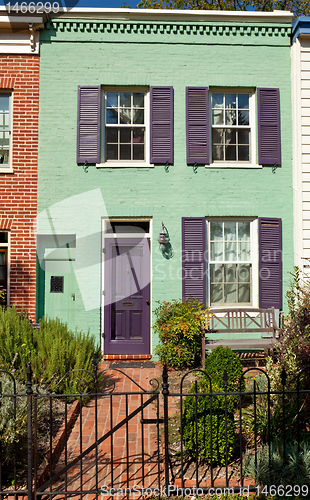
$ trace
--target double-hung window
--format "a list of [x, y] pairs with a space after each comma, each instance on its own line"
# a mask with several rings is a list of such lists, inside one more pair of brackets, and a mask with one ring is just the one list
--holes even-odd
[[156, 164], [173, 164], [173, 87], [134, 87], [78, 86], [77, 155], [77, 164], [95, 164], [99, 167], [135, 167], [152, 166]]
[[252, 305], [252, 265], [251, 230], [251, 222], [248, 220], [227, 220], [223, 221], [217, 220], [208, 222], [209, 240], [209, 262], [210, 306], [222, 304], [233, 305]]
[[187, 165], [211, 165], [215, 167], [251, 167], [267, 165], [281, 165], [280, 105], [280, 93], [278, 88], [259, 88], [251, 90], [245, 88], [227, 89], [200, 87], [186, 87], [186, 127]]
[[107, 91], [104, 93], [105, 111], [105, 127], [104, 148], [104, 161], [146, 161], [146, 149], [145, 145], [146, 133], [146, 92], [132, 91]]
[[228, 307], [243, 307], [251, 306], [265, 308], [274, 307], [278, 309], [282, 309], [282, 223], [280, 218], [228, 218], [182, 217], [182, 294], [184, 299], [192, 298], [197, 299], [206, 305]]
[[250, 93], [243, 93], [213, 92], [211, 95], [212, 121], [212, 161], [215, 162], [219, 161], [224, 162], [250, 162], [251, 156], [251, 133], [250, 110]]
[[11, 98], [10, 94], [0, 93], [0, 169], [2, 166], [9, 167], [10, 163], [10, 139], [11, 133], [10, 106], [10, 102]]

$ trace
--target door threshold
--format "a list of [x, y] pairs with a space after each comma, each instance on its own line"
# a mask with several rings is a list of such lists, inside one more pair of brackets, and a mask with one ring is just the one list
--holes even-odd
[[119, 354], [111, 354], [109, 355], [103, 355], [103, 359], [106, 360], [148, 360], [152, 358], [152, 355], [150, 354], [138, 354], [134, 355], [126, 354], [123, 355]]

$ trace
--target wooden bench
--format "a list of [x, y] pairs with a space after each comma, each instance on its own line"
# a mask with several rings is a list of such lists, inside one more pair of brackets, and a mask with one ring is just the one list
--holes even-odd
[[244, 308], [240, 309], [211, 308], [210, 314], [209, 329], [204, 331], [202, 338], [202, 361], [203, 367], [205, 362], [205, 351], [217, 347], [218, 345], [227, 346], [234, 350], [241, 351], [272, 349], [278, 336], [279, 329], [276, 323], [274, 307], [269, 309], [255, 308], [248, 309]]

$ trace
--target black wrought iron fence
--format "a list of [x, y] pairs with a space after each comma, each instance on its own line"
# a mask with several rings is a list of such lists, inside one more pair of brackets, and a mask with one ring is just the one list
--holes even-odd
[[203, 370], [190, 370], [177, 383], [164, 366], [161, 385], [154, 381], [150, 390], [144, 389], [123, 370], [98, 371], [98, 361], [94, 358], [93, 373], [80, 369], [68, 375], [78, 377], [75, 394], [56, 394], [33, 384], [30, 364], [24, 387], [17, 383], [11, 373], [1, 369], [0, 403], [0, 498], [103, 498], [118, 497], [136, 498], [144, 493], [158, 496], [181, 496], [255, 491], [276, 496], [310, 497], [310, 393], [309, 366], [288, 383], [285, 371], [281, 375], [280, 387], [275, 388], [264, 369], [255, 368], [255, 377], [246, 379], [252, 368], [245, 371], [233, 390], [229, 390], [229, 375], [225, 371], [221, 384], [213, 382]]

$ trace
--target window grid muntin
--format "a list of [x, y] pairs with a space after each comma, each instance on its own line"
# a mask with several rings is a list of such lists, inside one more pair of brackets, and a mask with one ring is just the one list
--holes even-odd
[[[115, 91], [109, 90], [105, 92], [105, 161], [146, 161], [146, 149], [145, 145], [146, 137], [146, 91], [127, 91], [121, 90]], [[130, 130], [131, 136], [131, 143], [121, 143], [120, 140], [121, 130], [123, 129]], [[107, 113], [109, 109], [117, 109], [117, 123], [107, 123]], [[118, 143], [108, 143], [108, 129], [117, 129]], [[143, 123], [133, 123], [133, 114], [134, 110], [143, 110]], [[130, 123], [120, 123], [121, 119], [121, 115], [120, 111], [126, 109], [130, 109]], [[117, 158], [109, 159], [108, 156], [108, 145], [112, 145], [117, 144]], [[134, 131], [139, 129], [143, 130], [143, 141], [136, 143], [133, 142]], [[130, 144], [130, 158], [121, 158], [121, 146]], [[117, 107], [108, 106], [108, 94], [117, 94]], [[130, 107], [121, 105], [121, 94], [130, 94]], [[140, 95], [143, 94], [143, 106], [134, 106], [134, 94]], [[143, 157], [138, 159], [134, 158], [135, 154], [134, 153], [135, 150], [143, 149]], [[143, 144], [143, 148], [134, 148], [134, 146], [138, 146]]]
[[[253, 297], [252, 291], [253, 285], [252, 277], [253, 273], [252, 238], [253, 240], [251, 221], [239, 219], [240, 220], [230, 220], [219, 220], [209, 221], [208, 228], [209, 238], [208, 236], [209, 248], [208, 252], [210, 257], [209, 262], [209, 290], [210, 304], [211, 306], [222, 305], [222, 304], [234, 306], [242, 304], [243, 305], [252, 305]], [[236, 242], [236, 260], [230, 260], [223, 259], [219, 260], [212, 260], [212, 242], [216, 242], [222, 241], [222, 254], [225, 258], [225, 242], [229, 241], [232, 242]], [[225, 240], [225, 223], [236, 223], [236, 240]], [[230, 285], [236, 285], [236, 302], [225, 302], [225, 287]], [[239, 239], [239, 223], [243, 223], [245, 222], [249, 224], [250, 234], [250, 240], [243, 240]], [[222, 224], [222, 240], [211, 240], [211, 227], [212, 223]], [[249, 244], [249, 259], [247, 260], [239, 258], [238, 242], [244, 241]], [[222, 302], [212, 302], [212, 286], [218, 285], [222, 284]], [[225, 281], [225, 266], [235, 267], [236, 271], [236, 280], [233, 282]], [[239, 291], [240, 287], [245, 285], [249, 285], [249, 296], [250, 300], [247, 302], [243, 302], [239, 301]], [[238, 270], [244, 266], [249, 266], [249, 281], [239, 280], [240, 273]], [[212, 276], [215, 276], [215, 272], [212, 271], [212, 266], [221, 266], [222, 270], [222, 281], [212, 280]]]
[[[250, 106], [251, 100], [251, 94], [248, 92], [219, 92], [213, 91], [211, 94], [211, 127], [212, 131], [211, 133], [212, 155], [213, 162], [226, 162], [230, 161], [234, 162], [251, 163], [251, 128], [252, 130], [251, 121], [251, 110]], [[226, 111], [230, 111], [235, 109], [236, 113], [237, 123], [239, 120], [239, 111], [241, 110], [248, 111], [249, 124], [245, 125], [239, 125], [239, 123], [234, 124], [226, 124]], [[249, 133], [249, 138], [247, 160], [239, 159], [239, 146], [246, 147], [247, 145], [238, 141], [239, 134], [238, 130], [247, 130]], [[236, 131], [236, 144], [226, 143], [225, 136], [226, 138], [226, 131], [230, 129]], [[226, 96], [236, 94], [236, 108], [230, 108], [226, 107]], [[213, 104], [214, 95], [219, 95], [223, 94], [223, 108], [216, 108]], [[219, 130], [223, 131], [223, 143], [213, 143], [214, 130]], [[223, 124], [214, 124], [214, 111], [222, 110], [223, 114]], [[248, 96], [248, 108], [239, 108], [239, 96], [246, 95]], [[235, 159], [227, 158], [226, 149], [225, 145], [228, 146], [235, 146]], [[222, 147], [223, 151], [223, 157], [219, 159], [215, 159], [215, 147]]]
[[[5, 93], [0, 93], [0, 99], [5, 98], [7, 99], [7, 109], [1, 109], [3, 107], [0, 102], [0, 165], [8, 166], [10, 162], [10, 157], [11, 135], [11, 94]], [[2, 141], [7, 141], [7, 145], [2, 145]]]

